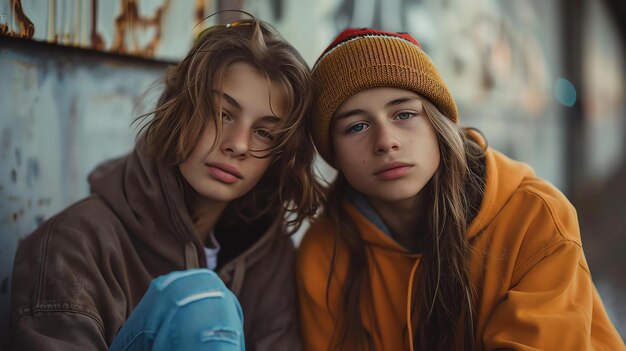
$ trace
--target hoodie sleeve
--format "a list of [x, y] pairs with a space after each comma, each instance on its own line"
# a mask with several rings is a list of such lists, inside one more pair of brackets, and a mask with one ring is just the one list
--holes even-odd
[[533, 216], [527, 219], [524, 241], [516, 255], [515, 269], [511, 278], [509, 288], [493, 311], [482, 335], [485, 350], [590, 350], [595, 349], [624, 350], [624, 344], [609, 320], [591, 278], [580, 241], [579, 231], [575, 211], [568, 202], [550, 203], [550, 199], [544, 198], [539, 201], [527, 202], [526, 213], [536, 209]]
[[[107, 337], [111, 340], [116, 330], [105, 330], [105, 322], [98, 306], [111, 306], [112, 296], [110, 289], [106, 285], [98, 268], [97, 259], [94, 255], [94, 247], [88, 238], [74, 225], [79, 219], [65, 212], [53, 218], [20, 243], [16, 255], [12, 277], [12, 313], [10, 325], [10, 350], [107, 350]], [[109, 308], [110, 316], [116, 315], [116, 308]], [[124, 321], [120, 315], [120, 324]]]

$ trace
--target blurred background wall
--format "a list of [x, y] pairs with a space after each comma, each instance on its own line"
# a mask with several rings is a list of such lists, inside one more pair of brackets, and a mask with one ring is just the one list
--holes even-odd
[[[205, 17], [221, 9], [243, 9], [273, 24], [301, 52], [310, 65], [342, 28], [368, 26], [394, 31], [407, 31], [416, 37], [439, 68], [459, 105], [461, 124], [482, 129], [491, 146], [532, 165], [538, 174], [558, 186], [577, 207], [585, 249], [594, 279], [612, 318], [623, 338], [626, 334], [626, 234], [626, 97], [625, 93], [626, 3], [621, 0], [326, 0], [314, 1], [278, 0], [108, 0], [0, 0], [0, 345], [6, 341], [11, 269], [17, 243], [46, 219], [88, 193], [86, 175], [100, 161], [123, 154], [132, 148], [136, 129], [131, 126], [133, 119], [152, 108], [158, 88], [153, 86], [167, 66], [183, 58], [197, 33], [212, 23], [230, 21], [221, 14], [203, 22]], [[332, 179], [333, 171], [320, 161], [319, 168], [324, 176]], [[143, 95], [151, 86], [155, 94]]]

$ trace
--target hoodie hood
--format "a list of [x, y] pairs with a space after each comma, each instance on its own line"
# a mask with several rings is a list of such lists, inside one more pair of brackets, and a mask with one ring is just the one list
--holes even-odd
[[485, 189], [479, 211], [469, 227], [467, 235], [471, 238], [478, 234], [491, 223], [525, 179], [536, 176], [533, 170], [529, 165], [511, 159], [499, 152], [487, 147], [484, 138], [477, 132], [470, 129], [468, 132], [471, 138], [484, 148], [486, 148], [485, 157], [486, 170], [485, 181]]
[[[184, 196], [185, 184], [174, 167], [163, 165], [147, 157], [136, 147], [129, 155], [103, 163], [90, 174], [88, 179], [91, 192], [100, 196], [123, 223], [129, 234], [137, 244], [137, 249], [150, 251], [154, 255], [168, 263], [183, 268], [206, 266], [206, 259], [200, 242], [196, 235], [192, 220], [186, 207]], [[180, 247], [180, 250], [171, 250], [175, 247]]]

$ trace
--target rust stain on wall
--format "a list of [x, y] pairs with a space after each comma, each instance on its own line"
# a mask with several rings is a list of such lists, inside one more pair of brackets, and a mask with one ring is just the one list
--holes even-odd
[[215, 1], [205, 0], [191, 0], [175, 2], [171, 0], [118, 0], [114, 2], [98, 0], [42, 0], [38, 1], [10, 0], [0, 0], [2, 11], [0, 15], [0, 35], [23, 38], [68, 46], [87, 48], [99, 51], [138, 56], [151, 59], [177, 60], [183, 57], [187, 50], [179, 38], [185, 38], [191, 44], [187, 26], [167, 26], [172, 20], [172, 16], [178, 17], [174, 23], [201, 22]]
[[91, 15], [91, 36], [90, 34], [92, 48], [99, 50], [104, 50], [104, 42], [101, 35], [97, 31], [97, 16], [98, 0], [92, 0]]
[[[116, 33], [112, 46], [111, 51], [119, 53], [139, 55], [149, 57], [153, 57], [156, 49], [161, 39], [163, 14], [168, 10], [170, 4], [170, 0], [165, 0], [164, 4], [158, 8], [153, 17], [144, 17], [139, 14], [137, 0], [121, 0], [123, 12], [115, 19]], [[135, 30], [148, 28], [149, 27], [154, 27], [156, 31], [154, 36], [144, 48], [132, 47], [126, 42], [126, 33]]]
[[4, 35], [32, 39], [35, 32], [35, 28], [33, 23], [24, 12], [22, 7], [21, 0], [12, 0], [12, 10], [16, 18], [19, 28], [19, 32], [14, 32], [10, 30], [8, 25], [4, 24], [0, 25], [0, 34]]

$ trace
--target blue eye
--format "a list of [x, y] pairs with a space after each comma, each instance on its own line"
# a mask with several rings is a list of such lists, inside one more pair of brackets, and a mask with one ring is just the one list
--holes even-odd
[[399, 112], [394, 118], [394, 119], [405, 120], [415, 117], [415, 114], [410, 112]]
[[357, 133], [367, 129], [367, 125], [364, 123], [358, 123], [348, 128], [347, 133]]

